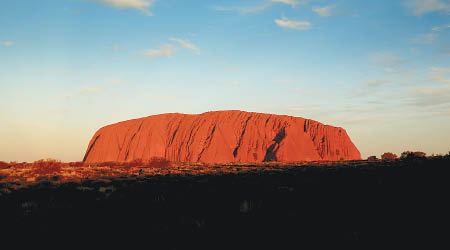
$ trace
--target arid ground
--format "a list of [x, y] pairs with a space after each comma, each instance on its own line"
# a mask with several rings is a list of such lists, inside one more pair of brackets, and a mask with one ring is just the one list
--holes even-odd
[[[441, 229], [446, 224], [444, 218], [448, 212], [447, 197], [450, 156], [418, 157], [393, 160], [294, 163], [234, 164], [204, 164], [162, 163], [152, 166], [101, 166], [78, 163], [65, 164], [52, 161], [43, 161], [32, 164], [3, 165], [0, 171], [0, 205], [3, 236], [14, 235], [35, 236], [48, 242], [64, 239], [93, 240], [98, 243], [113, 244], [117, 241], [143, 242], [161, 244], [171, 249], [185, 249], [186, 245], [200, 247], [249, 249], [265, 246], [279, 247], [308, 242], [319, 244], [349, 244], [361, 246], [385, 246], [393, 241], [400, 243], [435, 243], [448, 237], [448, 232]], [[39, 172], [35, 168], [40, 164], [48, 170]], [[216, 247], [209, 245], [212, 239]], [[187, 237], [190, 241], [180, 240]]]

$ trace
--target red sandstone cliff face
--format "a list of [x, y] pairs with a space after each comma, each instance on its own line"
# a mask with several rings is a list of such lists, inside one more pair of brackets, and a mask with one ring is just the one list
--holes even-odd
[[360, 153], [348, 136], [344, 129], [322, 124], [318, 122], [298, 117], [285, 116], [237, 111], [218, 111], [194, 115], [174, 113], [157, 115], [121, 122], [103, 127], [96, 132], [89, 144], [84, 158], [85, 162], [129, 161], [136, 159], [149, 159], [155, 156], [162, 157], [172, 161], [200, 162], [250, 162], [273, 161], [304, 161], [327, 160], [348, 160], [361, 159]]

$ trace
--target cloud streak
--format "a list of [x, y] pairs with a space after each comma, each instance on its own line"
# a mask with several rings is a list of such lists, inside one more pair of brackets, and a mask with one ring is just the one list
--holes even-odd
[[419, 17], [429, 13], [436, 12], [450, 13], [450, 1], [448, 0], [410, 0], [405, 3], [406, 7], [410, 10], [413, 15]]
[[349, 92], [349, 97], [364, 97], [370, 95], [371, 95], [387, 84], [392, 83], [392, 79], [369, 79], [359, 88], [352, 88]]
[[268, 2], [261, 5], [253, 6], [237, 7], [233, 7], [215, 6], [211, 8], [215, 10], [218, 11], [233, 11], [237, 12], [242, 15], [259, 13], [271, 7], [271, 3], [269, 2]]
[[144, 51], [144, 57], [140, 58], [143, 60], [151, 60], [156, 58], [165, 56], [166, 57], [170, 58], [171, 56], [177, 48], [177, 47], [171, 44], [167, 44], [167, 43], [162, 45], [157, 49], [152, 49]]
[[438, 38], [438, 35], [434, 33], [429, 33], [425, 34], [421, 34], [416, 37], [410, 40], [413, 41], [411, 42], [422, 44], [427, 44], [431, 43]]
[[320, 16], [323, 17], [329, 17], [333, 15], [333, 9], [337, 6], [335, 5], [328, 5], [330, 6], [320, 7], [316, 7], [312, 9], [315, 12]]
[[82, 88], [82, 93], [83, 93], [100, 94], [104, 92], [106, 90], [104, 89], [95, 87], [87, 86]]
[[430, 70], [431, 70], [429, 79], [427, 80], [431, 81], [448, 84], [450, 84], [450, 78], [447, 78], [446, 75], [449, 74], [450, 74], [450, 68], [441, 68], [431, 67]]
[[299, 1], [297, 0], [271, 0], [271, 2], [277, 3], [281, 3], [291, 5], [294, 9], [296, 6], [297, 5], [305, 5], [312, 1], [310, 0]]
[[450, 24], [446, 24], [448, 25], [436, 26], [431, 28], [433, 29], [430, 29], [434, 32], [438, 32], [443, 30], [448, 29], [450, 28]]
[[294, 8], [298, 5], [305, 5], [312, 1], [310, 0], [301, 0], [303, 1], [295, 0], [269, 0], [259, 5], [251, 6], [228, 7], [222, 6], [214, 6], [211, 8], [217, 11], [234, 11], [239, 13], [243, 15], [248, 14], [253, 14], [262, 12], [280, 3], [289, 5], [293, 8]]
[[9, 47], [13, 46], [14, 43], [10, 41], [6, 41], [2, 43], [4, 46]]
[[307, 21], [289, 20], [288, 18], [284, 17], [281, 18], [283, 19], [275, 19], [274, 21], [279, 27], [288, 29], [303, 30], [307, 30], [311, 29], [311, 23]]
[[138, 10], [142, 12], [146, 15], [148, 16], [152, 16], [153, 14], [152, 13], [148, 8], [152, 6], [154, 2], [154, 0], [91, 0], [91, 1], [112, 7], [120, 9], [124, 9], [129, 8]]
[[170, 40], [175, 41], [182, 47], [193, 51], [198, 54], [202, 53], [201, 52], [199, 48], [198, 48], [193, 44], [185, 40], [184, 40], [177, 38], [170, 38]]
[[387, 66], [391, 67], [393, 66], [397, 66], [405, 62], [406, 61], [405, 59], [390, 52], [379, 52], [374, 54], [373, 54], [370, 59], [373, 65], [376, 66]]

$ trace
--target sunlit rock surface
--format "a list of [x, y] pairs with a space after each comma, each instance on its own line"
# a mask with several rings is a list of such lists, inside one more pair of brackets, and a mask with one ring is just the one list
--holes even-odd
[[149, 116], [144, 118], [125, 121], [100, 128], [91, 139], [84, 158], [85, 162], [128, 161], [139, 159], [145, 160], [155, 157], [163, 157], [171, 161], [194, 162], [251, 162], [274, 161], [305, 161], [328, 160], [354, 160], [361, 159], [360, 153], [352, 142], [344, 129], [323, 124], [312, 120], [296, 117], [281, 115], [247, 112], [233, 110], [231, 111], [217, 111], [194, 115], [173, 113]]

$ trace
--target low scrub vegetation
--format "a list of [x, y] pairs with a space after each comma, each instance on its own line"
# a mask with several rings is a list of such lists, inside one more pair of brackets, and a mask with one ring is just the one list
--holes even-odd
[[402, 159], [409, 158], [417, 158], [426, 157], [426, 153], [418, 151], [414, 152], [410, 151], [406, 151], [402, 153], [400, 158]]
[[369, 161], [376, 161], [377, 159], [377, 157], [375, 156], [370, 156], [366, 159]]
[[118, 178], [145, 178], [148, 176], [183, 175], [196, 175], [210, 173], [220, 174], [235, 173], [240, 173], [256, 171], [267, 171], [308, 167], [312, 170], [324, 168], [343, 169], [344, 166], [353, 167], [371, 166], [370, 167], [388, 166], [392, 164], [414, 165], [433, 160], [446, 160], [450, 159], [450, 154], [426, 156], [423, 152], [419, 152], [404, 151], [400, 157], [390, 152], [382, 154], [380, 159], [375, 156], [371, 156], [364, 160], [341, 161], [285, 162], [242, 162], [220, 163], [186, 162], [171, 162], [164, 158], [156, 157], [146, 160], [138, 159], [125, 162], [105, 162], [97, 163], [75, 162], [69, 162], [65, 163], [54, 159], [44, 159], [36, 161], [32, 163], [22, 162], [9, 162], [0, 161], [0, 185], [3, 183], [14, 183], [19, 188], [44, 180], [52, 182], [82, 182], [86, 180], [98, 180]]
[[397, 159], [398, 157], [397, 155], [390, 152], [387, 152], [381, 155], [381, 157], [382, 160], [390, 160]]
[[1, 161], [0, 162], [0, 169], [4, 169], [9, 167], [10, 165], [11, 164]]
[[53, 159], [42, 159], [32, 163], [32, 170], [34, 174], [39, 175], [50, 175], [57, 174], [61, 171], [62, 167], [65, 164], [60, 161]]
[[[450, 155], [431, 157], [368, 161], [364, 160], [347, 161], [245, 163], [210, 164], [200, 163], [168, 163], [163, 158], [150, 161], [131, 161], [127, 163], [138, 167], [124, 167], [124, 163], [105, 163], [101, 166], [78, 163], [62, 163], [52, 160], [43, 160], [28, 164], [17, 163], [8, 169], [0, 169], [0, 200], [2, 228], [15, 234], [36, 236], [36, 231], [56, 238], [71, 237], [80, 233], [105, 238], [122, 237], [125, 232], [134, 240], [150, 236], [151, 245], [158, 238], [169, 239], [180, 232], [184, 238], [189, 232], [222, 236], [233, 232], [247, 237], [251, 232], [256, 240], [268, 232], [272, 238], [274, 229], [281, 230], [281, 237], [276, 244], [292, 236], [296, 244], [303, 243], [297, 238], [316, 236], [315, 242], [326, 240], [334, 244], [341, 238], [348, 244], [349, 236], [359, 245], [370, 245], [385, 238], [387, 246], [395, 236], [402, 242], [430, 235], [430, 242], [436, 239], [433, 229], [436, 221], [440, 222], [449, 213], [445, 200], [448, 188], [447, 178]], [[49, 170], [60, 165], [62, 169], [59, 175], [29, 176], [33, 168]], [[142, 225], [147, 225], [146, 231], [141, 231]], [[127, 229], [118, 232], [118, 228]]]
[[[92, 163], [83, 163], [85, 167], [86, 166], [108, 167], [127, 167], [132, 168], [130, 167], [136, 168], [134, 167], [149, 168], [166, 168], [170, 166], [171, 162], [166, 159], [162, 157], [152, 157], [150, 160], [136, 159], [130, 161], [120, 162], [108, 161], [110, 162]], [[78, 163], [75, 165], [79, 165]]]

